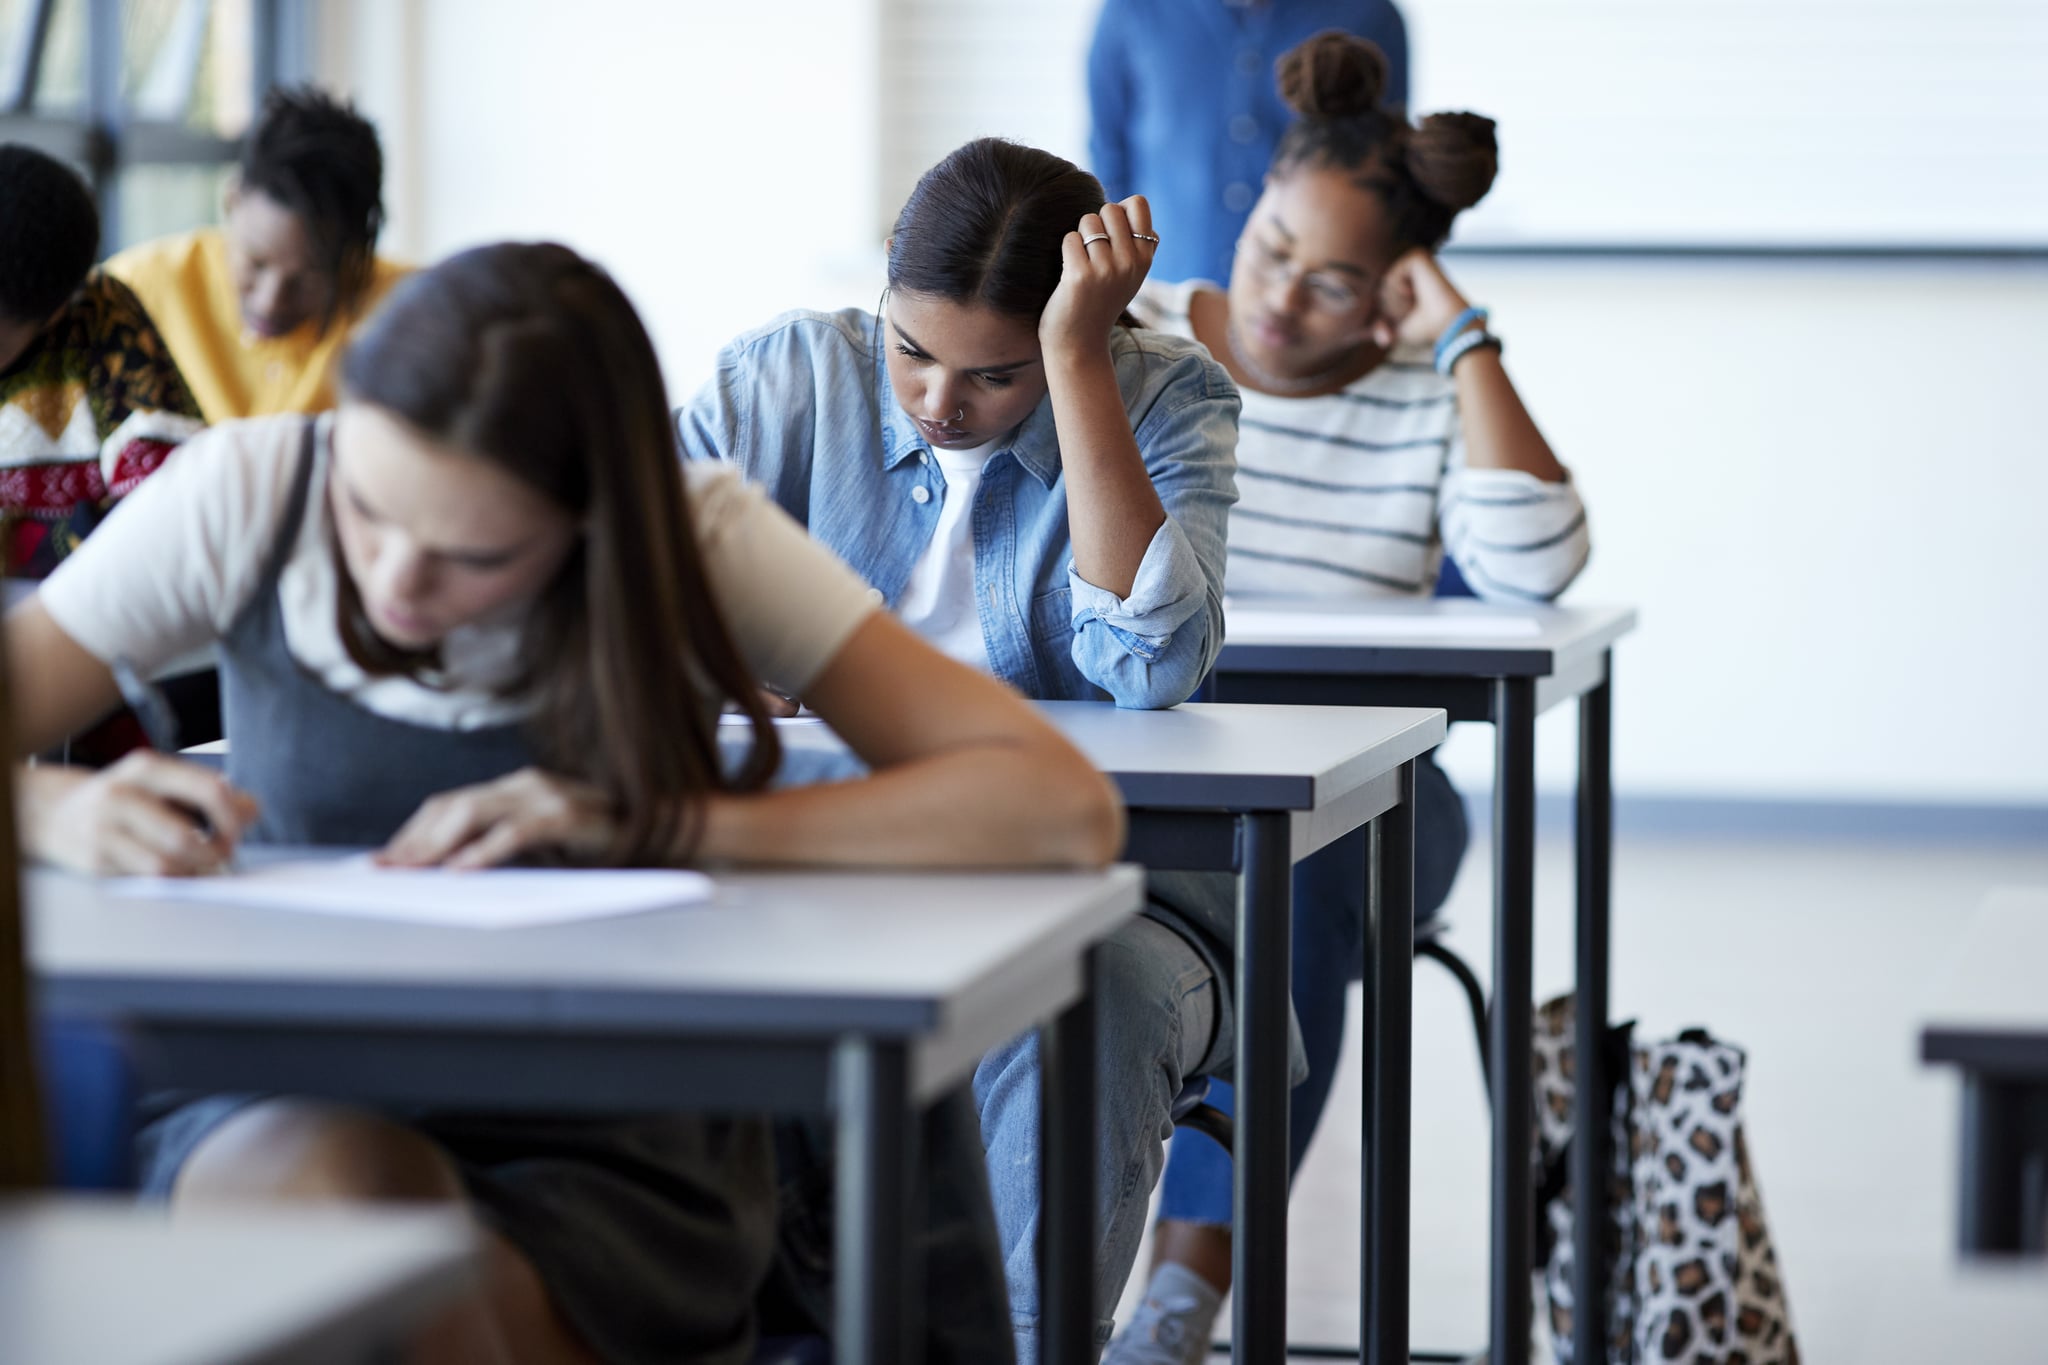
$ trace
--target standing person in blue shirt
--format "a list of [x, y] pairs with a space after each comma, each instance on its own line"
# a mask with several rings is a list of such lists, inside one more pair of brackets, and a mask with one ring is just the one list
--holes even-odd
[[[1510, 602], [1548, 601], [1564, 590], [1585, 564], [1592, 545], [1580, 493], [1523, 404], [1485, 317], [1454, 285], [1436, 256], [1457, 216], [1489, 192], [1498, 164], [1494, 122], [1472, 113], [1434, 114], [1414, 124], [1381, 102], [1386, 63], [1369, 45], [1341, 33], [1319, 33], [1278, 64], [1280, 92], [1300, 117], [1282, 140], [1224, 286], [1204, 280], [1148, 285], [1132, 307], [1157, 329], [1201, 341], [1228, 365], [1241, 390], [1240, 499], [1231, 516], [1228, 577], [1232, 595], [1353, 600], [1429, 596], [1443, 563], [1455, 562], [1481, 598]], [[1198, 1133], [1176, 1138], [1162, 1191], [1153, 1276], [1142, 1308], [1108, 1354], [1107, 1365], [1189, 1365], [1202, 1360], [1231, 1269], [1230, 1158]], [[1292, 998], [1308, 1053], [1309, 1075], [1290, 1097], [1290, 1155], [1298, 1168], [1329, 1095], [1344, 1037], [1346, 988], [1361, 966], [1368, 847], [1362, 831], [1315, 853], [1295, 869]], [[1416, 765], [1415, 909], [1430, 916], [1447, 896], [1468, 837], [1461, 801], [1439, 766]]]
[[1143, 191], [1174, 231], [1160, 246], [1151, 278], [1170, 281], [1226, 278], [1233, 254], [1276, 147], [1295, 115], [1275, 94], [1272, 72], [1279, 56], [1318, 31], [1335, 28], [1375, 43], [1387, 58], [1389, 79], [1382, 93], [1387, 107], [1402, 107], [1407, 101], [1408, 52], [1404, 21], [1391, 0], [1104, 0], [1088, 58], [1092, 168], [1113, 197]]
[[[686, 455], [731, 460], [855, 569], [904, 622], [954, 657], [986, 669], [1033, 699], [1111, 699], [1123, 707], [1169, 707], [1191, 696], [1221, 646], [1225, 525], [1233, 501], [1238, 397], [1224, 370], [1191, 341], [1134, 330], [1124, 312], [1146, 275], [1155, 243], [1143, 198], [1105, 204], [1100, 182], [1062, 159], [1014, 143], [988, 138], [961, 147], [924, 175], [897, 219], [888, 247], [888, 290], [881, 312], [789, 313], [727, 346], [712, 380], [676, 420]], [[1229, 1044], [1230, 881], [1214, 878], [1154, 880], [1151, 908], [1109, 941], [1099, 990], [1098, 1341], [1134, 1263], [1176, 1096], [1185, 1079], [1223, 1066]], [[1036, 1035], [1026, 1035], [985, 1057], [975, 1082], [1021, 1359], [1036, 1359], [1039, 1106]]]

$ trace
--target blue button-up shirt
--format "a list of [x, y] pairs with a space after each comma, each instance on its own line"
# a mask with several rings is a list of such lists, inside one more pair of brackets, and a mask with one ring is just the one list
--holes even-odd
[[[1050, 400], [1044, 400], [984, 466], [971, 519], [976, 597], [992, 671], [1033, 699], [1112, 699], [1127, 707], [1169, 707], [1191, 696], [1221, 648], [1226, 521], [1237, 496], [1234, 461], [1240, 398], [1228, 376], [1198, 344], [1159, 332], [1115, 330], [1112, 357], [1141, 454], [1168, 517], [1150, 541], [1128, 597], [1087, 582], [1074, 569], [1061, 458]], [[942, 470], [890, 387], [878, 318], [863, 310], [788, 313], [725, 347], [714, 376], [676, 416], [677, 435], [687, 458], [730, 460], [855, 569], [894, 609], [934, 533], [948, 488]], [[1234, 881], [1227, 873], [1154, 872], [1149, 877], [1149, 914], [1184, 934], [1219, 980], [1217, 1037], [1233, 1037]], [[1293, 1079], [1306, 1075], [1305, 1057], [1289, 1017]]]
[[[1234, 456], [1240, 398], [1225, 372], [1196, 344], [1161, 333], [1116, 329], [1111, 352], [1140, 451], [1167, 515], [1146, 550], [1128, 596], [1088, 583], [1074, 568], [1061, 455], [1048, 397], [986, 463], [971, 512], [975, 594], [991, 671], [1031, 698], [1108, 699], [1134, 709], [1172, 706], [1192, 695], [1220, 648], [1227, 514], [1236, 497]], [[937, 526], [948, 488], [942, 469], [890, 387], [877, 317], [851, 308], [837, 313], [793, 312], [735, 340], [721, 354], [716, 374], [677, 416], [678, 438], [687, 457], [730, 459], [896, 607]]]
[[1274, 64], [1287, 50], [1323, 29], [1341, 29], [1378, 44], [1389, 61], [1388, 106], [1406, 105], [1407, 46], [1404, 22], [1390, 0], [1104, 0], [1088, 59], [1092, 167], [1114, 201], [1141, 192], [1151, 201], [1155, 230], [1161, 238], [1150, 273], [1153, 280], [1228, 279], [1234, 250], [1283, 131], [1294, 118], [1277, 93]]

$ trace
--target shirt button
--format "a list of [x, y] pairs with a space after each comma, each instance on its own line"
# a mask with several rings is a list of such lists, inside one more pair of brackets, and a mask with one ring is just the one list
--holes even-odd
[[1228, 126], [1228, 133], [1232, 140], [1242, 145], [1252, 144], [1258, 137], [1260, 132], [1258, 122], [1249, 115], [1239, 115], [1232, 118]]
[[931, 490], [926, 485], [916, 485], [911, 492], [911, 497], [914, 502], [921, 505], [927, 503], [931, 497]]
[[869, 587], [866, 593], [868, 600], [874, 603], [879, 604], [883, 603], [885, 599], [883, 592], [878, 588]]
[[1258, 75], [1264, 66], [1262, 54], [1256, 49], [1247, 48], [1239, 51], [1236, 57], [1236, 69], [1241, 75]]
[[1251, 186], [1243, 182], [1232, 182], [1224, 188], [1222, 199], [1225, 207], [1232, 212], [1244, 212], [1250, 209], [1255, 200], [1255, 195]]

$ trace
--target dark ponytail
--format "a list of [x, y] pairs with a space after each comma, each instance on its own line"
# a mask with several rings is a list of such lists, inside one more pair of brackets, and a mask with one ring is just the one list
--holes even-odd
[[1375, 45], [1337, 30], [1325, 30], [1291, 49], [1275, 64], [1279, 93], [1299, 118], [1282, 137], [1271, 167], [1279, 175], [1304, 163], [1353, 172], [1356, 183], [1378, 195], [1388, 210], [1396, 249], [1440, 247], [1459, 213], [1479, 202], [1490, 189], [1498, 169], [1494, 121], [1473, 113], [1436, 113], [1411, 126], [1404, 112], [1382, 109], [1380, 102], [1387, 84], [1387, 60]]
[[1062, 271], [1062, 242], [1086, 214], [1099, 211], [1105, 203], [1103, 186], [1093, 175], [1056, 155], [1004, 139], [982, 138], [959, 147], [922, 176], [895, 221], [886, 271], [890, 288], [964, 304], [982, 304], [1003, 315], [1036, 322], [1058, 286]]

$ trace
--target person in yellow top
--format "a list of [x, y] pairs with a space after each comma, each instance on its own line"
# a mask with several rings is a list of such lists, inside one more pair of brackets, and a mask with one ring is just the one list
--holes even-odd
[[349, 105], [311, 87], [272, 89], [244, 145], [236, 175], [227, 192], [223, 226], [139, 244], [111, 257], [104, 268], [135, 291], [154, 320], [209, 423], [283, 412], [319, 412], [335, 406], [335, 377], [349, 334], [409, 269], [378, 257], [374, 250], [384, 218], [381, 200], [382, 154], [376, 130]]

